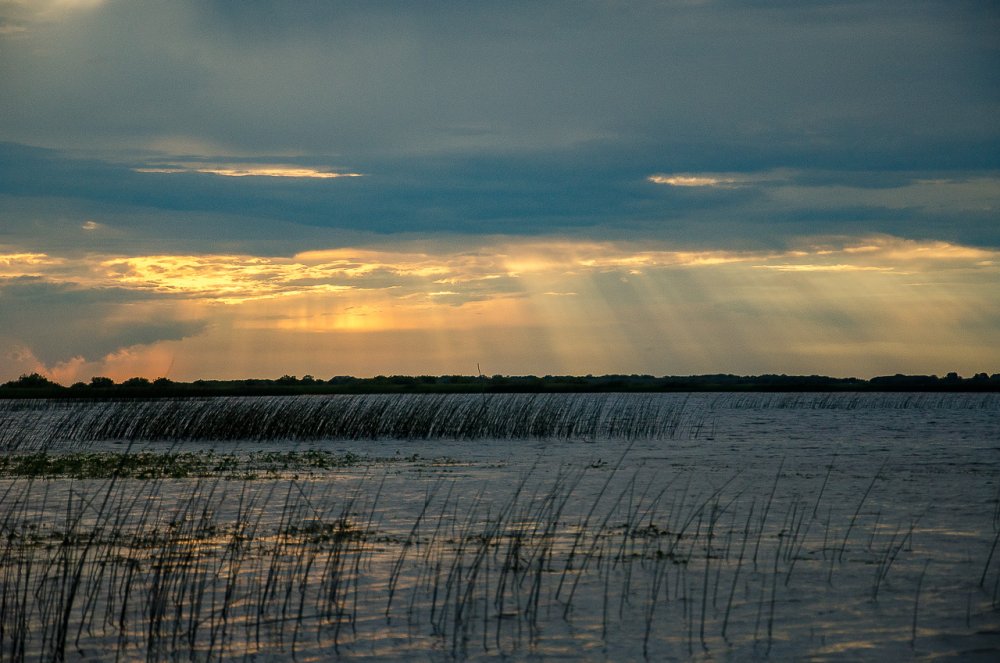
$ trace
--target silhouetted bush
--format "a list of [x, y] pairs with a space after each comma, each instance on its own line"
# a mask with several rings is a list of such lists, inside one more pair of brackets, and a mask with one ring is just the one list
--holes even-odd
[[783, 375], [740, 376], [729, 374], [682, 376], [663, 376], [614, 374], [599, 376], [567, 376], [453, 375], [431, 376], [380, 375], [370, 378], [335, 376], [326, 381], [306, 375], [300, 379], [293, 375], [285, 375], [276, 379], [204, 380], [177, 382], [161, 377], [152, 382], [142, 377], [133, 377], [118, 385], [110, 377], [94, 376], [88, 384], [78, 382], [68, 389], [35, 372], [0, 385], [0, 396], [7, 398], [79, 397], [90, 398], [147, 398], [154, 397], [318, 394], [491, 393], [587, 393], [610, 392], [921, 392], [1000, 392], [1000, 374], [978, 373], [967, 379], [953, 372], [944, 377], [933, 375], [895, 375], [874, 377], [870, 379]]
[[147, 379], [142, 377], [133, 377], [124, 381], [121, 386], [126, 387], [147, 387], [151, 386], [151, 382]]
[[22, 374], [17, 380], [8, 382], [3, 386], [14, 388], [28, 388], [32, 389], [58, 387], [59, 385], [53, 382], [36, 372], [29, 374]]

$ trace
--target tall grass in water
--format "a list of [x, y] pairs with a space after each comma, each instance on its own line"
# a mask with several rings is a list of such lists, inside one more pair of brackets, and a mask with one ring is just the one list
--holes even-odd
[[492, 394], [281, 396], [109, 401], [0, 400], [0, 450], [45, 449], [51, 442], [80, 443], [101, 440], [145, 441], [156, 440], [339, 440], [394, 439], [419, 440], [448, 439], [604, 439], [617, 440], [699, 438], [705, 433], [705, 420], [716, 410], [761, 409], [826, 409], [831, 410], [948, 408], [1000, 410], [1000, 399], [994, 394], [699, 394], [699, 405], [693, 408], [684, 394], [601, 394]]
[[[934, 577], [948, 562], [926, 563], [926, 557], [907, 546], [917, 536], [912, 523], [886, 523], [864, 506], [876, 497], [880, 485], [873, 480], [860, 505], [834, 510], [816, 504], [827, 484], [786, 489], [782, 471], [762, 485], [747, 484], [738, 473], [716, 487], [597, 464], [526, 473], [511, 486], [478, 485], [474, 491], [440, 475], [428, 477], [418, 492], [400, 493], [393, 470], [380, 475], [367, 470], [302, 480], [237, 481], [217, 479], [93, 480], [7, 479], [0, 489], [0, 660], [59, 660], [77, 658], [215, 659], [287, 655], [314, 657], [365, 655], [400, 657], [419, 652], [443, 659], [516, 655], [611, 647], [631, 657], [689, 657], [698, 649], [728, 657], [781, 656], [792, 632], [803, 638], [798, 597], [811, 592], [829, 596], [824, 620], [841, 609], [854, 620], [867, 609], [885, 618], [877, 636], [910, 648], [928, 617], [928, 600], [943, 591]], [[975, 592], [980, 623], [997, 623], [995, 600], [988, 590], [1000, 575], [989, 536], [970, 549], [977, 561], [961, 565], [961, 589]], [[832, 623], [831, 638], [844, 626]], [[818, 521], [827, 512], [834, 522]]]
[[449, 439], [598, 439], [671, 438], [685, 421], [684, 400], [647, 394], [520, 394], [468, 395], [445, 394], [441, 395], [398, 395], [238, 397], [139, 401], [0, 401], [0, 449], [43, 449], [50, 441], [81, 442], [100, 440], [184, 440]]

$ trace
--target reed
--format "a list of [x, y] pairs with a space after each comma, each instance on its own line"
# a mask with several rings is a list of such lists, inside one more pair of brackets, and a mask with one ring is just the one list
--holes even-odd
[[[580, 653], [605, 651], [655, 660], [701, 656], [787, 658], [787, 640], [801, 620], [802, 595], [860, 615], [901, 615], [884, 630], [899, 645], [915, 648], [918, 622], [938, 613], [940, 574], [951, 573], [970, 632], [996, 621], [996, 511], [982, 513], [981, 536], [971, 536], [959, 559], [934, 559], [920, 544], [922, 522], [885, 507], [894, 494], [888, 460], [874, 474], [860, 473], [850, 502], [837, 501], [846, 455], [820, 473], [797, 478], [792, 458], [755, 475], [735, 470], [710, 476], [645, 466], [647, 456], [673, 451], [671, 444], [646, 444], [673, 427], [648, 425], [648, 417], [673, 417], [678, 410], [649, 403], [629, 411], [624, 394], [613, 398], [552, 403], [541, 397], [509, 401], [531, 424], [504, 422], [491, 397], [460, 400], [381, 402], [355, 411], [351, 430], [383, 431], [396, 410], [411, 421], [400, 436], [463, 417], [459, 432], [533, 430], [569, 437], [600, 428], [622, 434], [614, 462], [533, 463], [518, 476], [500, 468], [438, 467], [415, 456], [386, 458], [294, 451], [186, 456], [174, 446], [159, 454], [165, 467], [187, 467], [183, 473], [154, 471], [158, 455], [100, 453], [100, 463], [47, 450], [14, 453], [0, 484], [0, 660], [304, 658], [403, 657], [421, 654], [436, 660], [539, 657], [577, 645]], [[776, 408], [832, 407], [835, 401], [790, 397], [767, 402]], [[289, 399], [278, 408], [282, 417], [297, 417], [305, 405]], [[254, 426], [272, 433], [283, 425], [259, 412]], [[307, 403], [317, 413], [327, 405]]]
[[0, 402], [0, 420], [11, 424], [0, 428], [0, 450], [33, 450], [46, 448], [54, 439], [75, 444], [103, 440], [154, 441], [227, 440], [421, 440], [444, 439], [496, 440], [515, 439], [667, 439], [685, 433], [698, 422], [688, 411], [684, 400], [666, 400], [654, 394], [499, 394], [487, 395], [440, 394], [229, 397], [162, 400]]

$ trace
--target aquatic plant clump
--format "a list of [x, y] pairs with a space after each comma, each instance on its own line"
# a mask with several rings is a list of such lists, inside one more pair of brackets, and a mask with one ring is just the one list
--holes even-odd
[[437, 394], [229, 397], [182, 399], [85, 401], [45, 399], [0, 401], [0, 449], [46, 449], [53, 443], [80, 443], [109, 440], [134, 441], [248, 440], [438, 440], [609, 439], [613, 440], [672, 439], [699, 434], [712, 411], [731, 409], [853, 410], [858, 409], [917, 409], [929, 407], [1000, 410], [1000, 396], [993, 394], [970, 395], [962, 394], [729, 394], [701, 395], [604, 393], [600, 394]]
[[42, 448], [52, 441], [84, 442], [99, 440], [236, 440], [481, 439], [670, 437], [676, 432], [684, 414], [683, 401], [648, 395], [608, 394], [561, 395], [556, 394], [448, 395], [402, 395], [243, 397], [134, 401], [0, 401], [0, 448]]
[[[51, 453], [46, 451], [10, 454], [0, 457], [0, 477], [63, 477], [81, 479], [133, 478], [144, 479], [169, 478], [201, 478], [216, 477], [249, 479], [353, 467], [361, 465], [375, 466], [406, 461], [415, 462], [416, 457], [376, 457], [351, 453], [337, 454], [322, 450], [312, 449], [300, 451], [257, 451], [244, 454], [205, 452], [157, 452], [145, 451], [130, 453], [100, 451], [86, 452]], [[450, 459], [437, 458], [423, 461], [437, 465], [448, 463]]]

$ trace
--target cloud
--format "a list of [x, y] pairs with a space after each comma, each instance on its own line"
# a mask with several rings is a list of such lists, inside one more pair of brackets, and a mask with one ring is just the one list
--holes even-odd
[[22, 25], [13, 24], [6, 22], [2, 22], [0, 25], [0, 37], [7, 37], [21, 35], [27, 33], [28, 29]]
[[[463, 244], [411, 240], [388, 247], [336, 248], [282, 256], [239, 254], [98, 255], [0, 253], [0, 322], [6, 346], [22, 350], [0, 367], [9, 374], [23, 369], [28, 355], [65, 372], [103, 371], [164, 373], [172, 355], [186, 357], [176, 377], [206, 377], [207, 367], [229, 365], [227, 376], [361, 371], [338, 370], [337, 354], [315, 352], [320, 345], [377, 350], [380, 362], [365, 370], [391, 372], [419, 366], [419, 372], [448, 372], [488, 355], [498, 333], [524, 356], [506, 358], [497, 371], [554, 372], [765, 372], [769, 370], [869, 374], [875, 365], [917, 372], [968, 371], [996, 355], [991, 340], [998, 330], [992, 303], [1000, 283], [1000, 250], [875, 235], [807, 238], [782, 250], [680, 249], [663, 243], [599, 241], [564, 237], [469, 239]], [[419, 363], [443, 356], [443, 347], [466, 348], [443, 363]], [[783, 352], [753, 343], [762, 334], [775, 338]]]
[[205, 328], [205, 321], [188, 319], [175, 307], [150, 300], [148, 296], [125, 288], [86, 288], [70, 283], [60, 283], [25, 277], [12, 279], [0, 279], [0, 333], [13, 346], [28, 348], [34, 357], [49, 366], [77, 357], [92, 361], [125, 347], [150, 344], [167, 339], [181, 339], [196, 334]]
[[245, 256], [219, 255], [146, 256], [102, 259], [97, 270], [101, 280], [148, 292], [176, 295], [226, 303], [237, 303], [251, 299], [260, 299], [299, 293], [305, 290], [331, 292], [347, 289], [351, 286], [335, 282], [350, 279], [349, 272], [334, 267], [330, 269], [311, 268], [291, 260]]
[[[322, 334], [379, 333], [378, 355], [390, 359], [394, 342], [419, 341], [421, 357], [446, 357], [448, 345], [486, 354], [494, 344], [485, 323], [514, 328], [539, 364], [555, 368], [606, 352], [627, 367], [700, 365], [735, 370], [755, 357], [775, 371], [782, 358], [759, 347], [765, 334], [807, 366], [809, 356], [894, 357], [872, 320], [912, 341], [911, 355], [958, 356], [944, 339], [959, 338], [985, 356], [978, 337], [942, 322], [911, 331], [928, 309], [986, 330], [976, 308], [989, 307], [1000, 245], [1000, 102], [997, 92], [999, 14], [986, 3], [756, 2], [752, 12], [734, 2], [526, 3], [404, 3], [151, 0], [0, 2], [0, 250], [5, 296], [34, 322], [17, 330], [27, 340], [36, 326], [49, 359], [90, 341], [46, 340], [43, 312], [20, 295], [31, 279], [56, 290], [38, 292], [57, 313], [109, 331], [82, 355], [106, 363], [104, 349], [138, 339], [142, 350], [117, 354], [118, 367], [135, 366], [174, 343], [206, 361], [238, 337], [248, 358], [279, 345], [279, 326], [314, 351]], [[732, 339], [743, 353], [730, 352], [712, 329], [758, 330]], [[128, 327], [145, 316], [169, 325], [160, 330]], [[472, 342], [444, 328], [478, 334]]]
[[[747, 268], [789, 272], [847, 272], [852, 271], [914, 273], [957, 269], [991, 271], [1000, 263], [1000, 251], [935, 241], [914, 241], [884, 235], [861, 238], [817, 238], [780, 251], [714, 249], [696, 251], [646, 244], [554, 238], [542, 240], [499, 238], [485, 244], [460, 246], [423, 242], [399, 243], [393, 248], [344, 248], [306, 251], [289, 257], [236, 254], [188, 254], [131, 256], [87, 255], [79, 258], [33, 253], [0, 253], [0, 275], [19, 288], [57, 284], [75, 297], [122, 300], [125, 295], [138, 300], [164, 297], [194, 302], [238, 305], [246, 302], [309, 295], [335, 298], [363, 292], [392, 299], [461, 295], [465, 302], [523, 291], [523, 282], [534, 278], [575, 280], [599, 273], [634, 275], [657, 271]], [[550, 293], [577, 292], [569, 288], [546, 290]]]
[[[0, 212], [5, 218], [6, 241], [33, 250], [61, 242], [98, 249], [114, 244], [129, 245], [128, 252], [153, 252], [160, 246], [206, 252], [238, 250], [296, 253], [314, 246], [343, 245], [369, 235], [519, 235], [574, 234], [601, 239], [637, 237], [713, 246], [782, 245], [798, 235], [887, 234], [934, 238], [961, 244], [1000, 245], [1000, 226], [992, 222], [1000, 203], [1000, 181], [994, 172], [834, 172], [788, 168], [759, 171], [688, 171], [682, 176], [719, 180], [718, 186], [651, 185], [644, 154], [633, 164], [595, 152], [544, 158], [520, 156], [469, 158], [437, 157], [414, 164], [407, 160], [373, 160], [351, 168], [336, 166], [337, 157], [258, 158], [195, 160], [140, 159], [125, 162], [0, 143]], [[260, 164], [281, 165], [307, 173], [369, 173], [373, 176], [324, 179], [309, 177], [225, 177], [196, 170], [224, 165], [249, 172]], [[78, 228], [89, 219], [107, 226], [82, 238]], [[134, 169], [166, 166], [183, 171], [170, 174], [137, 173]], [[662, 167], [662, 155], [649, 154], [647, 158]]]
[[329, 170], [321, 170], [287, 164], [256, 164], [244, 163], [228, 164], [188, 163], [186, 164], [168, 164], [133, 168], [134, 172], [145, 173], [172, 174], [185, 173], [200, 173], [217, 175], [227, 177], [265, 177], [319, 179], [328, 179], [362, 177], [362, 173], [340, 172]]
[[652, 175], [647, 178], [651, 183], [682, 187], [712, 187], [732, 185], [738, 181], [736, 179], [693, 175]]
[[45, 269], [65, 264], [65, 260], [55, 258], [43, 253], [23, 253], [0, 253], [0, 277], [11, 278], [40, 275]]
[[54, 21], [25, 38], [12, 39], [4, 59], [3, 138], [23, 143], [77, 148], [139, 150], [177, 140], [210, 147], [214, 154], [345, 154], [355, 163], [381, 155], [419, 159], [431, 154], [543, 154], [595, 145], [634, 152], [644, 147], [670, 157], [670, 171], [696, 172], [811, 164], [882, 168], [921, 162], [921, 167], [981, 168], [997, 162], [996, 101], [990, 81], [997, 64], [994, 41], [1000, 18], [984, 5], [929, 2], [915, 7], [858, 3], [746, 11], [730, 3], [632, 2], [626, 12], [609, 3], [520, 3], [515, 8], [442, 1], [422, 8], [374, 3], [248, 3], [140, 0], [73, 12], [74, 21]]
[[105, 0], [0, 0], [0, 25], [11, 27], [6, 33], [0, 26], [0, 34], [11, 34], [24, 33], [29, 30], [28, 25], [67, 19], [72, 17], [80, 12], [96, 10], [105, 4]]
[[789, 264], [755, 265], [754, 267], [760, 269], [768, 269], [787, 272], [839, 272], [862, 271], [871, 271], [890, 272], [894, 269], [890, 267], [867, 266], [861, 265], [837, 264], [825, 264], [821, 265], [805, 263], [799, 264]]

